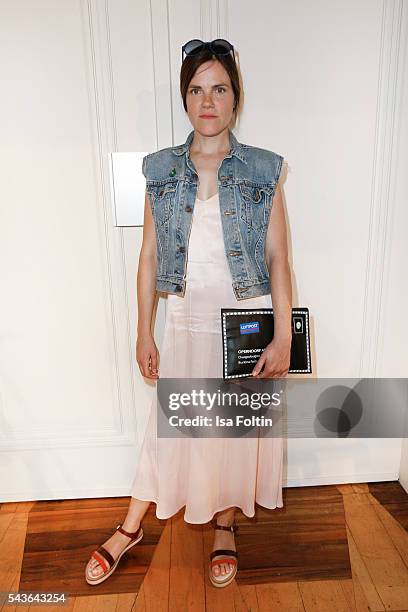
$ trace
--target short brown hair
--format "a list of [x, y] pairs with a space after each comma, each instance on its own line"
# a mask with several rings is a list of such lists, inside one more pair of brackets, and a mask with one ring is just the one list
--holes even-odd
[[183, 101], [183, 105], [186, 112], [187, 110], [186, 98], [189, 85], [196, 71], [200, 65], [210, 60], [215, 59], [219, 61], [229, 75], [234, 95], [234, 112], [236, 115], [238, 109], [241, 95], [241, 88], [237, 66], [231, 54], [225, 55], [214, 55], [209, 48], [204, 48], [202, 51], [195, 55], [186, 56], [182, 64], [180, 74], [180, 90]]

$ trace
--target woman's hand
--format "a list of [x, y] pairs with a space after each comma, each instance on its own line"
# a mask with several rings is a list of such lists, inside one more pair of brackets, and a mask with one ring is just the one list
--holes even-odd
[[[291, 337], [287, 340], [280, 340], [274, 339], [267, 345], [256, 364], [252, 372], [253, 378], [276, 378], [285, 377], [288, 372], [290, 364], [291, 342]], [[260, 373], [259, 373], [263, 366], [264, 366], [264, 370]]]
[[152, 333], [142, 334], [138, 334], [136, 345], [136, 359], [140, 369], [142, 376], [152, 379], [158, 379], [159, 377], [158, 371], [159, 357], [159, 352], [157, 348]]

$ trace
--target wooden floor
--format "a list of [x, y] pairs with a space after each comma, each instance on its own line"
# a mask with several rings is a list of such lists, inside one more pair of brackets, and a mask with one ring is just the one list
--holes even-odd
[[[183, 522], [183, 510], [167, 521], [157, 520], [153, 503], [142, 522], [145, 535], [143, 540], [124, 556], [114, 575], [100, 586], [92, 587], [86, 584], [83, 573], [89, 554], [112, 533], [112, 529], [124, 519], [128, 498], [0, 504], [0, 591], [64, 591], [70, 594], [68, 605], [51, 609], [124, 612], [239, 611], [301, 611], [344, 612], [408, 610], [408, 496], [397, 482], [307, 487], [284, 489], [284, 508], [268, 510], [258, 506], [255, 518], [249, 519], [237, 511], [238, 532], [235, 537], [239, 559], [239, 571], [235, 581], [228, 588], [216, 589], [210, 585], [207, 573], [208, 557], [212, 547], [213, 531], [210, 525], [190, 525]], [[0, 608], [6, 612], [28, 610], [29, 606], [5, 606]], [[31, 606], [38, 611], [46, 606]]]

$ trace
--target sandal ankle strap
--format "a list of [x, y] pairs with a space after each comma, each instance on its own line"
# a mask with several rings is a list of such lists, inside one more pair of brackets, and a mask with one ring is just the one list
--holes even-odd
[[116, 528], [119, 532], [128, 537], [133, 539], [134, 538], [139, 534], [141, 527], [141, 525], [139, 525], [139, 527], [137, 531], [135, 532], [129, 532], [125, 530], [122, 528], [122, 524], [119, 524]]
[[235, 522], [230, 526], [227, 526], [219, 525], [215, 519], [211, 519], [213, 520], [211, 521], [214, 529], [224, 530], [229, 531], [235, 533], [238, 529], [238, 527]]

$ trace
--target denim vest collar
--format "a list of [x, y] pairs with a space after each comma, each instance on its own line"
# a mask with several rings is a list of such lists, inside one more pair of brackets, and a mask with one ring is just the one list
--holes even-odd
[[[244, 152], [245, 146], [239, 142], [231, 130], [228, 128], [230, 147], [230, 151], [226, 158], [230, 158], [234, 155], [244, 163], [247, 164], [247, 160]], [[184, 144], [178, 147], [172, 149], [173, 154], [180, 156], [184, 154], [189, 151], [190, 145], [193, 139], [195, 130], [192, 130], [189, 134]]]

